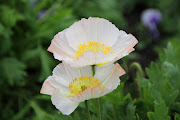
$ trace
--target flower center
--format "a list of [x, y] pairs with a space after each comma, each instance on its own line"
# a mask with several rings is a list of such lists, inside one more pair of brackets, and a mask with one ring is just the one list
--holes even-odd
[[110, 46], [106, 46], [103, 42], [103, 44], [100, 42], [92, 42], [88, 41], [84, 44], [80, 44], [78, 47], [78, 50], [76, 52], [76, 58], [82, 56], [83, 54], [83, 52], [87, 51], [91, 51], [91, 50], [95, 53], [102, 50], [104, 53], [111, 53], [112, 55], [112, 49], [111, 51]]
[[98, 79], [94, 79], [93, 77], [89, 77], [85, 76], [87, 77], [81, 77], [77, 79], [76, 77], [69, 85], [69, 89], [70, 87], [71, 91], [69, 95], [70, 96], [72, 97], [76, 95], [81, 93], [82, 92], [88, 87], [92, 88], [97, 86], [101, 84], [100, 83]]

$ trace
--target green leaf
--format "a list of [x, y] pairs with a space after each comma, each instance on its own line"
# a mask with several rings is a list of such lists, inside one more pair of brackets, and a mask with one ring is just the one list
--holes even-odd
[[73, 118], [77, 120], [81, 120], [79, 115], [76, 111], [73, 116]]
[[[12, 47], [12, 42], [10, 38], [12, 34], [12, 30], [9, 28], [4, 26], [3, 25], [4, 29], [2, 29], [2, 31], [0, 33], [1, 40], [0, 41], [0, 56], [2, 53], [2, 55], [10, 51], [11, 45]], [[1, 24], [0, 25], [2, 28]]]
[[45, 50], [41, 47], [39, 47], [40, 53], [41, 67], [42, 72], [41, 73], [40, 77], [40, 81], [42, 81], [50, 75], [51, 75], [52, 71], [51, 72], [51, 67], [54, 63], [52, 60], [51, 56], [50, 58], [49, 56], [46, 50]]
[[180, 120], [180, 114], [176, 113], [175, 114], [175, 120]]
[[173, 104], [172, 108], [175, 112], [176, 111], [180, 113], [180, 102], [176, 102], [174, 103]]
[[78, 3], [74, 2], [73, 6], [75, 4], [79, 4], [78, 6], [76, 5], [74, 7], [75, 10], [77, 15], [83, 17], [96, 16], [100, 17], [105, 18], [113, 22], [117, 23], [116, 25], [123, 27], [128, 24], [126, 22], [126, 21], [122, 13], [121, 8], [119, 4], [117, 4], [116, 0], [110, 0], [112, 1], [106, 0], [102, 0], [104, 1], [98, 0], [93, 0], [89, 1], [79, 1]]
[[118, 89], [116, 89], [112, 92], [102, 97], [103, 99], [108, 101], [116, 105], [118, 105], [122, 104], [124, 95], [123, 91], [124, 85], [124, 84], [122, 81], [121, 84], [116, 88]]
[[[38, 38], [43, 37], [47, 39], [47, 38], [49, 39], [48, 43], [51, 40], [53, 35], [62, 30], [68, 27], [76, 21], [75, 17], [72, 14], [72, 10], [68, 8], [63, 8], [65, 7], [58, 5], [60, 4], [55, 4], [51, 7], [53, 8], [49, 10], [47, 10], [46, 15], [43, 19], [39, 19], [37, 22], [40, 27], [37, 28], [38, 30], [37, 34], [34, 36]], [[53, 28], [54, 29], [49, 29], [49, 28]], [[53, 13], [51, 12], [54, 11]], [[44, 40], [43, 42], [45, 42]]]
[[23, 109], [13, 116], [11, 120], [18, 120], [22, 119], [25, 114], [27, 114], [30, 108], [30, 105], [28, 103], [27, 105], [23, 107]]
[[134, 102], [130, 102], [127, 106], [126, 109], [126, 113], [127, 115], [125, 119], [123, 120], [135, 120], [136, 118], [134, 114], [135, 114], [135, 110], [136, 108], [133, 103]]
[[180, 78], [180, 73], [179, 75], [180, 71], [180, 66], [177, 65], [173, 65], [172, 63], [165, 61], [162, 65], [163, 68], [162, 68], [164, 72], [164, 75], [168, 77], [169, 79], [169, 81], [173, 87], [177, 90], [180, 90], [180, 80], [179, 82]]
[[152, 101], [145, 99], [136, 99], [135, 98], [134, 103], [136, 107], [136, 116], [140, 118], [142, 120], [147, 120], [148, 119], [147, 114], [146, 110], [147, 111], [152, 111], [154, 107], [154, 105], [153, 101]]
[[154, 63], [151, 63], [150, 69], [146, 69], [147, 75], [148, 73], [150, 85], [149, 88], [151, 95], [155, 102], [156, 103], [160, 103], [163, 99], [168, 107], [169, 106], [174, 102], [177, 97], [179, 93], [179, 90], [175, 90], [173, 86], [170, 84], [169, 80], [164, 74], [165, 72], [161, 69], [160, 69], [158, 65]]
[[24, 16], [22, 15], [14, 9], [7, 6], [1, 6], [0, 10], [1, 12], [0, 16], [1, 18], [2, 23], [3, 23], [7, 26], [11, 27], [15, 25], [18, 20], [23, 20], [24, 18]]
[[22, 59], [24, 62], [28, 62], [34, 58], [38, 57], [40, 53], [40, 49], [36, 48], [37, 49], [29, 49], [23, 53], [22, 58]]
[[118, 114], [118, 118], [121, 120], [135, 120], [136, 118], [135, 113], [136, 107], [135, 107], [131, 97], [129, 93], [128, 95], [124, 97], [122, 102], [120, 106], [118, 106], [118, 111], [120, 111]]
[[168, 106], [167, 108], [164, 102], [159, 103], [161, 104], [155, 104], [155, 111], [153, 112], [149, 112], [147, 113], [149, 120], [170, 120], [170, 117], [168, 115]]
[[171, 63], [175, 65], [179, 64], [180, 58], [180, 57], [177, 56], [180, 56], [179, 49], [180, 51], [180, 47], [179, 47], [176, 45], [180, 43], [178, 40], [178, 42], [174, 42], [173, 44], [169, 42], [166, 49], [165, 48], [164, 53], [160, 53], [160, 59], [162, 63], [166, 61]]
[[7, 80], [10, 85], [14, 85], [16, 83], [19, 85], [24, 85], [22, 84], [26, 81], [24, 81], [24, 77], [26, 76], [25, 68], [26, 68], [25, 64], [21, 62], [14, 58], [5, 58], [1, 60], [0, 70], [1, 76], [1, 78], [3, 78], [5, 82]]
[[40, 107], [35, 101], [31, 101], [30, 104], [30, 105], [33, 109], [36, 115], [34, 119], [41, 120], [54, 120], [54, 116], [49, 114], [46, 112], [41, 108]]

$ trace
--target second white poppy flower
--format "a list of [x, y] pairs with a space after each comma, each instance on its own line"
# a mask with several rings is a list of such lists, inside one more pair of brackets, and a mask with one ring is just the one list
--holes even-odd
[[120, 80], [119, 77], [124, 74], [125, 74], [125, 71], [121, 68], [119, 64], [111, 64], [104, 67], [101, 67], [95, 66], [95, 74], [93, 77], [92, 66], [88, 66], [80, 68], [77, 68], [71, 67], [67, 64], [62, 63], [58, 65], [57, 65], [55, 69], [53, 71], [53, 75], [47, 78], [42, 87], [41, 92], [42, 94], [46, 94], [51, 95], [51, 98], [52, 102], [56, 107], [59, 110], [64, 114], [68, 115], [72, 113], [77, 107], [79, 103], [92, 98], [97, 98], [107, 94], [113, 91], [120, 84]]

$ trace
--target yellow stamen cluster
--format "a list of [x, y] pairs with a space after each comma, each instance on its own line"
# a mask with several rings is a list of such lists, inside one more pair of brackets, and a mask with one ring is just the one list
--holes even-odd
[[71, 95], [71, 97], [81, 93], [82, 92], [88, 87], [92, 88], [97, 86], [101, 84], [100, 83], [98, 79], [94, 79], [93, 77], [81, 77], [79, 78], [75, 78], [69, 85], [69, 89], [70, 87], [71, 91], [69, 95], [70, 97]]
[[112, 49], [111, 51], [110, 46], [106, 46], [103, 42], [103, 44], [100, 42], [92, 42], [88, 41], [84, 44], [80, 44], [78, 47], [78, 50], [76, 52], [76, 58], [82, 56], [83, 54], [83, 52], [87, 51], [91, 51], [91, 50], [95, 53], [102, 50], [104, 53], [111, 53], [112, 55]]

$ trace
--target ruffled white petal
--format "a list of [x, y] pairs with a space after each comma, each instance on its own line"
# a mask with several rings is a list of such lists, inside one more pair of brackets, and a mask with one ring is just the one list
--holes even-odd
[[69, 85], [72, 81], [75, 78], [79, 78], [84, 76], [88, 76], [92, 77], [92, 68], [91, 66], [87, 66], [79, 68], [75, 68], [70, 66], [70, 65], [64, 63], [64, 60], [63, 63], [60, 64], [55, 67], [53, 71], [53, 75], [56, 82], [64, 86], [69, 87]]
[[82, 93], [71, 98], [72, 101], [77, 102], [82, 102], [86, 100], [88, 100], [94, 98], [98, 98], [106, 94], [106, 92], [107, 94], [109, 90], [105, 88], [100, 88], [100, 86], [95, 86], [97, 87], [91, 88], [89, 87], [82, 92]]
[[87, 76], [92, 77], [93, 73], [92, 71], [92, 67], [90, 66], [87, 66], [79, 68], [80, 73], [82, 77], [85, 76]]
[[72, 67], [68, 64], [63, 63], [65, 70], [68, 76], [70, 76], [72, 79], [71, 80], [75, 78], [77, 78], [85, 76], [92, 76], [92, 70], [91, 66], [87, 66], [79, 68]]
[[72, 80], [73, 79], [72, 76], [69, 76], [65, 68], [64, 64], [59, 64], [54, 68], [53, 73], [53, 75], [55, 79], [55, 81], [64, 86], [69, 87], [69, 84]]
[[62, 94], [57, 90], [56, 89], [53, 93], [52, 97], [51, 95], [51, 100], [53, 104], [53, 106], [54, 104], [56, 108], [61, 111], [64, 115], [68, 115], [72, 113], [77, 107], [79, 104], [79, 102], [73, 102], [70, 97], [65, 96]]
[[40, 92], [42, 94], [52, 95], [54, 90], [58, 89], [58, 90], [63, 92], [63, 94], [66, 94], [64, 95], [69, 94], [70, 90], [69, 87], [65, 86], [62, 84], [61, 84], [55, 80], [55, 76], [51, 76], [47, 78], [43, 84], [43, 85]]
[[118, 63], [114, 64], [116, 65], [112, 64], [106, 66], [98, 67], [95, 68], [96, 73], [94, 77], [95, 78], [99, 79], [100, 82], [102, 86], [108, 89], [112, 89], [112, 88], [114, 89], [119, 85], [120, 81], [119, 77], [123, 75], [124, 73], [125, 75], [125, 71], [122, 69]]
[[48, 49], [48, 51], [52, 52], [54, 55], [55, 59], [62, 60], [70, 60], [74, 59], [74, 57], [76, 54], [73, 48], [69, 46], [68, 40], [67, 39], [65, 35], [65, 33], [67, 30], [66, 28], [64, 31], [60, 32], [54, 36], [53, 40], [52, 40], [51, 44]]
[[108, 61], [110, 61], [114, 59], [113, 55], [109, 53], [104, 54], [103, 51], [99, 51], [96, 53], [95, 53], [92, 51], [85, 51], [82, 56], [77, 59], [79, 60], [74, 60], [73, 62], [71, 61], [64, 61], [72, 67], [82, 67], [87, 65], [91, 65], [104, 63]]
[[95, 59], [94, 52], [90, 51], [87, 51], [83, 53], [83, 55], [76, 60], [70, 61], [66, 61], [64, 62], [68, 64], [72, 67], [82, 67], [88, 65], [94, 65], [95, 61]]
[[99, 67], [97, 65], [95, 68], [95, 74], [94, 78], [96, 79], [97, 78], [100, 82], [100, 86], [98, 86], [91, 88], [90, 87], [86, 88], [83, 92], [73, 97], [72, 96], [72, 101], [76, 102], [80, 102], [93, 98], [97, 98], [107, 94], [111, 92], [115, 89], [116, 89], [119, 84], [120, 84], [120, 80], [119, 77], [124, 74], [125, 74], [125, 71], [118, 65], [120, 64], [111, 64], [111, 65]]
[[133, 48], [138, 42], [136, 38], [130, 34], [124, 34], [126, 35], [119, 36], [118, 40], [116, 42], [112, 47], [113, 51], [113, 55], [115, 56], [116, 60], [117, 60], [127, 55], [135, 49]]
[[91, 18], [85, 19], [84, 18], [79, 21], [74, 23], [65, 33], [68, 40], [70, 46], [76, 50], [77, 50], [79, 45], [88, 42], [86, 41], [97, 42], [105, 43], [105, 44], [110, 46], [111, 47], [116, 41], [117, 40], [120, 33], [118, 29], [110, 22], [104, 19], [100, 18], [95, 18], [89, 17]]
[[73, 68], [63, 62], [63, 63], [60, 64], [55, 67], [53, 71], [53, 75], [47, 78], [44, 83], [41, 90], [41, 93], [44, 94], [52, 95], [53, 90], [58, 89], [58, 90], [63, 92], [65, 94], [69, 94], [70, 90], [69, 85], [73, 80], [73, 79], [81, 77], [88, 76], [92, 77], [92, 67], [90, 66], [88, 66], [80, 68]]
[[104, 54], [103, 51], [98, 51], [95, 55], [95, 64], [99, 64], [108, 62], [112, 60], [113, 56], [111, 53], [108, 53]]
[[42, 94], [52, 95], [54, 90], [55, 90], [55, 88], [52, 82], [53, 78], [52, 76], [51, 76], [47, 78], [43, 84], [43, 85], [40, 92]]

